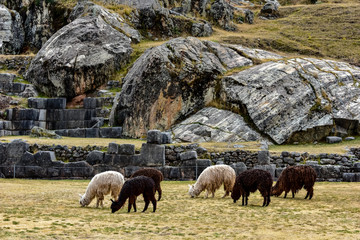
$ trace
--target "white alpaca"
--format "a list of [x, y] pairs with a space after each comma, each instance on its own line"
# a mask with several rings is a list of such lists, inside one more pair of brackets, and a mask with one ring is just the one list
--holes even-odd
[[111, 195], [114, 200], [117, 200], [122, 187], [124, 183], [124, 178], [122, 174], [118, 172], [114, 171], [107, 171], [95, 175], [90, 182], [88, 186], [84, 195], [79, 194], [81, 198], [80, 203], [82, 207], [89, 205], [96, 196], [97, 200], [96, 207], [100, 206], [103, 207], [104, 196], [111, 192]]
[[233, 188], [235, 182], [236, 176], [235, 172], [233, 168], [227, 165], [216, 165], [212, 166], [206, 168], [200, 175], [198, 179], [194, 185], [189, 185], [189, 194], [191, 197], [195, 197], [199, 195], [202, 191], [207, 190], [205, 197], [206, 199], [211, 191], [212, 197], [214, 197], [215, 191], [220, 188], [223, 183], [225, 192], [223, 198], [229, 195]]

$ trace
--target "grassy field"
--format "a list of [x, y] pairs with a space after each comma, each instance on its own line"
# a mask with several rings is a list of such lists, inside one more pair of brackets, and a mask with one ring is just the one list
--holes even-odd
[[[190, 198], [187, 192], [189, 182], [176, 182], [166, 181], [162, 183], [163, 193], [163, 199], [159, 202], [157, 211], [153, 214], [151, 203], [147, 212], [128, 213], [124, 208], [113, 214], [111, 213], [109, 195], [105, 199], [105, 208], [96, 210], [94, 200], [89, 207], [80, 208], [78, 193], [84, 193], [89, 180], [36, 180], [0, 179], [0, 239], [131, 239], [281, 239], [359, 239], [360, 233], [360, 183], [316, 183], [313, 200], [304, 200], [305, 190], [301, 190], [294, 199], [288, 199], [272, 197], [270, 205], [265, 208], [261, 207], [262, 199], [259, 193], [251, 194], [249, 198], [249, 204], [246, 208], [234, 203], [229, 197], [222, 199], [223, 189], [217, 192], [214, 199], [204, 199], [202, 194], [197, 198]], [[142, 210], [144, 203], [141, 196], [137, 200], [138, 210]]]

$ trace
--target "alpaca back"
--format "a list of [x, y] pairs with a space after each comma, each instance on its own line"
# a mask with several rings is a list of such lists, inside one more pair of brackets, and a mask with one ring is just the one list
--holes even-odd
[[235, 182], [235, 171], [230, 166], [224, 165], [214, 165], [216, 166], [211, 166], [205, 169], [200, 175], [196, 183], [195, 184], [195, 188], [200, 191], [202, 191], [205, 189], [210, 189], [214, 191], [220, 188], [223, 183], [231, 192], [233, 186]]

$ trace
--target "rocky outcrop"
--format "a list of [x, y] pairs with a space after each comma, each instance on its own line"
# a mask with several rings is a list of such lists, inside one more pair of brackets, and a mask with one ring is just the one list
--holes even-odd
[[233, 17], [233, 10], [231, 6], [224, 0], [217, 0], [211, 4], [211, 7], [208, 14], [210, 19], [218, 25], [224, 29], [228, 31], [232, 31], [236, 30], [236, 28], [232, 21]]
[[169, 129], [177, 120], [182, 119], [205, 106], [205, 104], [213, 99], [215, 85], [217, 76], [226, 70], [216, 55], [203, 43], [198, 39], [189, 37], [185, 39], [181, 38], [173, 39], [162, 45], [148, 50], [136, 61], [124, 79], [124, 84], [121, 92], [117, 95], [112, 110], [110, 124], [123, 126], [123, 134], [130, 136], [140, 136], [144, 134], [150, 129]]
[[358, 86], [360, 79], [360, 69], [344, 63], [326, 60], [307, 59], [299, 59], [283, 60], [265, 63], [227, 77], [223, 81], [223, 96], [227, 95], [225, 101], [243, 110], [243, 114], [248, 116], [260, 132], [267, 134], [272, 140], [279, 144], [292, 141], [309, 142], [323, 139], [330, 134], [336, 134], [336, 130], [344, 130], [350, 134], [358, 131], [358, 122], [360, 118], [360, 108], [358, 104], [360, 100], [360, 90]]
[[265, 4], [262, 8], [260, 12], [260, 16], [261, 16], [266, 19], [275, 19], [279, 17], [280, 16], [279, 11], [280, 4], [279, 3], [277, 0], [266, 0], [265, 2], [266, 2]]
[[174, 140], [182, 142], [229, 142], [252, 141], [260, 141], [262, 138], [260, 134], [250, 128], [240, 115], [228, 111], [209, 107], [211, 108], [204, 108], [195, 114], [171, 128]]
[[72, 98], [81, 94], [93, 91], [106, 82], [113, 73], [127, 63], [132, 50], [130, 43], [130, 39], [110, 26], [100, 17], [89, 17], [79, 18], [64, 27], [51, 37], [38, 53], [32, 62], [25, 76], [27, 80], [34, 84], [40, 91], [51, 97], [61, 97]]
[[0, 20], [1, 18], [0, 25], [0, 54], [18, 54], [21, 52], [24, 42], [25, 35], [20, 14], [16, 10], [11, 10], [0, 4]]
[[160, 46], [148, 50], [136, 61], [124, 79], [124, 84], [122, 90], [115, 99], [111, 114], [110, 124], [122, 126], [124, 135], [135, 137], [142, 136], [148, 129], [154, 129], [167, 130], [175, 123], [183, 120], [190, 115], [203, 108], [219, 96], [217, 96], [218, 91], [221, 86], [219, 77], [228, 69], [239, 68], [252, 65], [252, 61], [244, 57], [237, 51], [233, 49], [217, 43], [206, 41], [203, 42], [195, 38], [190, 37], [185, 39], [181, 38], [174, 39]]
[[[66, 6], [62, 6], [59, 2], [55, 1], [37, 0], [21, 1], [8, 0], [4, 1], [0, 1], [8, 8], [11, 9], [13, 21], [18, 22], [13, 28], [13, 32], [16, 32], [14, 39], [20, 45], [21, 40], [25, 43], [21, 45], [20, 52], [29, 48], [35, 51], [39, 50], [53, 34], [67, 23], [67, 17], [70, 10]], [[8, 54], [14, 54], [13, 52]]]
[[125, 34], [125, 35], [130, 37], [133, 42], [138, 43], [141, 41], [141, 36], [139, 32], [135, 29], [129, 26], [121, 16], [115, 13], [113, 13], [106, 9], [89, 1], [80, 1], [74, 8], [71, 13], [69, 17], [69, 21], [74, 21], [76, 18], [84, 16], [96, 16], [94, 17], [100, 16], [110, 25], [114, 28]]

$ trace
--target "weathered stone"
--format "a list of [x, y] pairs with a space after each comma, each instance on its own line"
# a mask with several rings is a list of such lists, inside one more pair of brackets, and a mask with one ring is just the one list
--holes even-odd
[[68, 137], [74, 137], [81, 138], [85, 138], [85, 129], [83, 128], [79, 128], [75, 129], [68, 129]]
[[[341, 62], [304, 58], [264, 63], [224, 78], [223, 83], [224, 93], [227, 97], [226, 102], [237, 106], [241, 109], [246, 108], [246, 113], [256, 126], [258, 130], [268, 135], [278, 144], [296, 141], [306, 142], [320, 140], [328, 136], [333, 127], [333, 121], [338, 118], [355, 119], [360, 118], [360, 106], [352, 103], [360, 100], [360, 89], [353, 86], [353, 79], [360, 79], [360, 69]], [[339, 78], [345, 86], [338, 86]], [[325, 91], [327, 97], [323, 96]], [[331, 73], [336, 73], [336, 77]]]
[[55, 153], [52, 151], [40, 151], [34, 154], [35, 163], [39, 166], [46, 167], [52, 166], [53, 165], [53, 161], [56, 161]]
[[333, 159], [321, 159], [320, 162], [320, 164], [325, 165], [331, 164], [332, 165], [336, 163], [337, 162]]
[[104, 8], [89, 1], [79, 1], [70, 14], [69, 19], [73, 21], [77, 18], [87, 16], [97, 17], [100, 16], [106, 22], [115, 29], [129, 36], [134, 43], [139, 43], [142, 37], [139, 32], [135, 29], [129, 26], [121, 16]]
[[25, 37], [24, 30], [22, 24], [22, 19], [20, 15], [17, 11], [8, 9], [4, 5], [0, 4], [0, 17], [1, 21], [0, 24], [0, 54], [19, 54], [21, 51], [24, 43]]
[[232, 8], [226, 1], [222, 0], [215, 0], [211, 5], [209, 12], [209, 17], [218, 25], [224, 29], [229, 31], [233, 31], [237, 29], [233, 23], [232, 24], [233, 14], [233, 10]]
[[86, 162], [87, 162], [91, 165], [101, 164], [103, 161], [105, 153], [100, 151], [95, 150], [93, 151], [92, 151], [88, 154], [86, 158]]
[[124, 168], [125, 172], [125, 173], [124, 177], [129, 178], [130, 178], [133, 173], [140, 169], [140, 167], [136, 166], [128, 166]]
[[343, 140], [348, 141], [356, 140], [355, 139], [355, 137], [347, 137]]
[[125, 135], [135, 137], [140, 137], [146, 134], [147, 129], [152, 129], [167, 130], [182, 116], [188, 115], [196, 109], [200, 109], [213, 99], [213, 90], [216, 77], [225, 70], [218, 58], [199, 40], [195, 38], [175, 38], [160, 46], [148, 50], [135, 62], [124, 79], [122, 90], [115, 98], [110, 118], [110, 124], [122, 126]]
[[336, 143], [342, 142], [342, 138], [340, 137], [333, 136], [329, 136], [327, 137], [326, 138], [326, 142], [331, 144]]
[[271, 174], [272, 178], [275, 178], [275, 173], [276, 165], [274, 164], [270, 164], [266, 165], [258, 165], [254, 166], [254, 169], [259, 169], [267, 171]]
[[172, 132], [174, 135], [174, 139], [178, 141], [203, 142], [228, 142], [251, 141], [258, 141], [262, 139], [261, 135], [251, 129], [250, 127], [240, 115], [224, 110], [209, 107], [201, 110], [172, 128]]
[[360, 182], [360, 173], [343, 173], [342, 177], [344, 182]]
[[279, 178], [282, 172], [285, 168], [276, 168], [275, 171], [275, 177], [278, 178]]
[[7, 157], [13, 159], [20, 159], [25, 152], [29, 150], [29, 144], [25, 142], [20, 139], [16, 139], [12, 141], [11, 141], [7, 147]]
[[186, 151], [188, 152], [184, 152], [180, 154], [180, 160], [183, 161], [197, 159], [197, 152], [195, 151]]
[[135, 145], [131, 144], [120, 144], [118, 151], [119, 154], [126, 155], [134, 155], [135, 153]]
[[141, 157], [140, 158], [144, 166], [164, 166], [165, 164], [165, 145], [149, 144], [144, 143], [143, 145], [142, 143], [141, 154], [140, 152]]
[[[148, 166], [146, 162], [144, 162], [140, 155], [115, 155], [113, 159], [113, 163], [114, 165], [119, 167], [134, 166]], [[153, 164], [152, 166], [154, 166]]]
[[119, 152], [119, 144], [112, 142], [110, 144], [109, 142], [107, 153], [112, 154], [118, 154]]
[[258, 164], [261, 165], [266, 165], [270, 164], [270, 158], [269, 151], [258, 151]]
[[161, 135], [161, 144], [170, 144], [172, 143], [172, 139], [171, 134], [170, 132], [162, 132]]
[[53, 131], [45, 129], [40, 127], [35, 126], [31, 128], [31, 132], [30, 136], [32, 137], [41, 138], [47, 138], [60, 139], [61, 137], [61, 136], [57, 134]]
[[147, 133], [147, 143], [157, 144], [161, 144], [162, 142], [162, 136], [160, 131], [158, 130], [149, 130]]
[[212, 35], [213, 31], [211, 24], [207, 22], [199, 22], [197, 23], [193, 23], [192, 27], [191, 28], [191, 35], [195, 37], [207, 37]]
[[56, 97], [60, 96], [70, 98], [95, 89], [109, 80], [110, 75], [115, 71], [121, 68], [129, 59], [132, 49], [130, 45], [130, 39], [110, 26], [100, 17], [86, 17], [79, 18], [64, 27], [51, 37], [38, 53], [32, 62], [25, 76], [26, 79], [34, 84], [39, 89], [48, 96]]
[[86, 128], [85, 131], [85, 137], [88, 138], [97, 138], [101, 135], [100, 134], [99, 128]]

